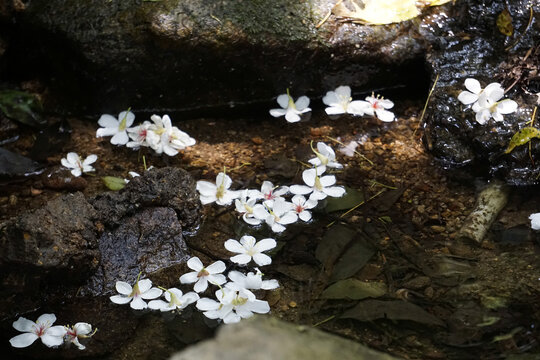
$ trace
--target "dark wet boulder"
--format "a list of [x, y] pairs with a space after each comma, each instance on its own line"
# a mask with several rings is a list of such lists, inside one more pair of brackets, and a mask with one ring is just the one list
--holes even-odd
[[[520, 129], [526, 126], [539, 99], [530, 85], [540, 64], [538, 50], [534, 48], [540, 39], [538, 24], [540, 7], [536, 6], [533, 13], [532, 25], [528, 25], [531, 14], [528, 1], [523, 0], [486, 2], [466, 1], [457, 3], [446, 31], [456, 35], [441, 37], [435, 42], [427, 58], [432, 78], [439, 77], [427, 110], [425, 119], [426, 123], [424, 139], [426, 146], [445, 168], [464, 170], [474, 176], [495, 177], [500, 178], [513, 185], [529, 185], [539, 183], [540, 141], [534, 138], [528, 146], [518, 146], [509, 153], [505, 153], [514, 134]], [[482, 126], [475, 119], [475, 113], [456, 98], [465, 89], [464, 82], [468, 78], [476, 78], [484, 87], [492, 82], [499, 82], [508, 92], [504, 96], [518, 102], [518, 111], [504, 116], [504, 121], [496, 122], [492, 119]], [[507, 37], [498, 31], [496, 24], [497, 17], [508, 6], [515, 31], [513, 37]]]
[[2, 271], [3, 275], [13, 271], [20, 275], [24, 273], [54, 277], [56, 283], [76, 283], [86, 278], [95, 270], [100, 258], [98, 249], [97, 230], [94, 223], [97, 218], [94, 208], [89, 204], [81, 193], [75, 193], [62, 196], [47, 203], [44, 207], [22, 215], [3, 224], [1, 230], [0, 266], [10, 270]]
[[[126, 0], [96, 1], [32, 0], [11, 28], [12, 38], [8, 59], [15, 78], [19, 73], [28, 76], [28, 68], [37, 76], [54, 73], [58, 80], [55, 85], [65, 85], [64, 92], [83, 104], [102, 111], [118, 111], [118, 104], [141, 108], [199, 109], [209, 106], [228, 108], [232, 105], [269, 101], [289, 87], [296, 96], [306, 93], [320, 96], [339, 85], [346, 84], [363, 91], [406, 84], [419, 86], [418, 73], [423, 73], [423, 56], [427, 42], [418, 32], [423, 25], [422, 19], [384, 26], [370, 26], [343, 22], [333, 15], [321, 28], [316, 27], [336, 2], [328, 0], [271, 1], [171, 0], [156, 1]], [[437, 7], [426, 11], [436, 13], [445, 7]]]
[[0, 147], [0, 180], [5, 181], [10, 181], [41, 173], [44, 167], [31, 159], [21, 155]]
[[176, 213], [183, 231], [194, 231], [199, 224], [201, 216], [202, 206], [199, 200], [199, 196], [195, 189], [195, 181], [184, 169], [168, 167], [166, 168], [154, 169], [147, 171], [142, 176], [133, 178], [122, 190], [115, 192], [109, 192], [98, 195], [89, 200], [97, 212], [102, 222], [108, 227], [114, 227], [122, 224], [124, 218], [132, 215], [144, 208], [151, 207], [165, 207], [173, 209]]

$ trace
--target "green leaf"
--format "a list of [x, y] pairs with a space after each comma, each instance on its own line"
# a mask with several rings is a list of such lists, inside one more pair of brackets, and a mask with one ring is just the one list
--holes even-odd
[[33, 95], [25, 92], [13, 90], [2, 90], [0, 93], [0, 110], [9, 118], [33, 127], [41, 127], [47, 123], [39, 114], [42, 110], [41, 104], [37, 98]]
[[509, 144], [507, 149], [505, 150], [505, 154], [510, 153], [515, 147], [523, 145], [529, 142], [534, 138], [540, 138], [540, 130], [534, 127], [525, 127], [520, 130], [514, 134]]
[[336, 263], [332, 271], [332, 274], [329, 281], [332, 282], [348, 278], [352, 276], [362, 269], [374, 254], [376, 250], [367, 242], [360, 238], [356, 238], [351, 246], [346, 249], [344, 253]]
[[109, 176], [105, 176], [101, 178], [107, 188], [111, 190], [116, 191], [120, 190], [124, 188], [126, 184], [125, 180], [122, 178]]
[[382, 296], [386, 294], [387, 290], [386, 284], [379, 282], [365, 282], [352, 278], [339, 281], [331, 285], [325, 289], [321, 296], [324, 299], [343, 299], [360, 300], [366, 298], [374, 298]]
[[372, 321], [378, 319], [403, 320], [407, 320], [428, 325], [445, 326], [444, 322], [415, 304], [399, 300], [388, 301], [374, 300], [366, 300], [359, 303], [353, 308], [345, 312], [340, 318], [349, 318], [361, 321]]
[[514, 29], [512, 23], [512, 17], [508, 9], [504, 9], [498, 16], [496, 20], [496, 24], [500, 32], [504, 35], [508, 37], [509, 37], [513, 35]]
[[326, 198], [327, 202], [325, 209], [328, 213], [336, 211], [344, 210], [348, 210], [356, 206], [364, 201], [364, 197], [362, 193], [355, 189], [347, 187], [345, 187], [346, 192], [345, 195], [339, 198], [334, 198], [328, 197]]

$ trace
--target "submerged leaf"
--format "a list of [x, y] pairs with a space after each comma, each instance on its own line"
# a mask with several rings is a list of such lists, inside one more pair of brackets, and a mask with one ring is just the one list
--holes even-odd
[[340, 318], [349, 318], [361, 321], [370, 321], [378, 319], [403, 320], [407, 320], [428, 325], [445, 326], [444, 322], [415, 304], [399, 300], [390, 301], [372, 300], [366, 300], [359, 303], [358, 305], [344, 313]]
[[13, 90], [2, 90], [0, 93], [0, 110], [9, 118], [33, 127], [40, 127], [46, 124], [46, 121], [38, 114], [42, 110], [39, 100], [33, 95], [25, 92]]
[[364, 197], [362, 193], [355, 189], [351, 188], [345, 186], [346, 192], [344, 196], [338, 198], [334, 198], [328, 197], [327, 202], [325, 209], [328, 212], [332, 212], [342, 210], [348, 210], [358, 205], [364, 201]]
[[339, 224], [328, 229], [319, 243], [315, 253], [316, 258], [321, 262], [326, 269], [330, 269], [338, 258], [340, 257], [344, 250], [354, 237], [356, 233], [355, 230], [343, 225]]
[[115, 191], [116, 191], [120, 190], [124, 188], [126, 184], [125, 180], [122, 178], [109, 176], [105, 176], [101, 178], [108, 189]]
[[351, 278], [339, 281], [331, 285], [325, 289], [321, 296], [324, 299], [345, 299], [360, 300], [366, 298], [374, 298], [382, 296], [386, 294], [387, 290], [386, 284], [379, 282], [366, 282]]
[[515, 133], [509, 143], [508, 147], [504, 153], [507, 154], [511, 152], [515, 147], [523, 145], [529, 142], [534, 138], [540, 138], [540, 130], [534, 127], [525, 127]]
[[360, 238], [356, 238], [351, 246], [346, 249], [344, 253], [336, 263], [332, 270], [332, 274], [329, 281], [332, 282], [348, 278], [352, 276], [362, 269], [374, 254], [376, 250], [368, 242]]
[[502, 34], [507, 36], [509, 37], [513, 35], [514, 27], [513, 29], [511, 13], [507, 10], [509, 9], [504, 9], [498, 16], [496, 22], [496, 24], [499, 30]]

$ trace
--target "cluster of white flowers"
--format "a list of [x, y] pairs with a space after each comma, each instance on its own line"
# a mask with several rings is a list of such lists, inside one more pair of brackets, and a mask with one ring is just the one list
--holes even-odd
[[55, 314], [43, 314], [34, 322], [23, 317], [20, 317], [12, 324], [14, 328], [23, 333], [10, 339], [10, 343], [13, 347], [22, 348], [32, 345], [39, 337], [42, 343], [48, 347], [57, 347], [63, 344], [75, 344], [80, 350], [84, 350], [85, 346], [80, 343], [79, 339], [89, 338], [94, 335], [97, 330], [92, 331], [92, 327], [89, 323], [81, 322], [77, 323], [73, 326], [52, 326], [56, 320]]
[[[286, 225], [293, 223], [299, 219], [306, 222], [311, 220], [312, 215], [309, 210], [314, 208], [320, 200], [324, 200], [327, 196], [334, 197], [342, 197], [345, 193], [345, 189], [341, 186], [334, 186], [337, 178], [333, 175], [323, 175], [328, 168], [340, 169], [342, 165], [337, 162], [334, 150], [324, 142], [319, 142], [316, 149], [312, 149], [316, 156], [308, 161], [314, 167], [303, 171], [302, 175], [305, 185], [275, 186], [271, 181], [263, 181], [260, 190], [254, 189], [230, 190], [232, 179], [222, 171], [217, 175], [215, 184], [204, 180], [198, 181], [196, 187], [200, 194], [202, 204], [214, 203], [225, 206], [230, 205], [234, 199], [236, 209], [246, 223], [256, 226], [265, 223], [276, 233], [283, 232]], [[291, 201], [287, 201], [284, 196], [288, 194], [292, 195]], [[309, 194], [309, 198], [304, 197]]]
[[[369, 115], [375, 117], [384, 122], [391, 122], [395, 120], [394, 114], [388, 110], [394, 106], [393, 102], [389, 100], [373, 94], [365, 98], [365, 100], [357, 100], [353, 101], [351, 95], [351, 88], [348, 86], [340, 86], [333, 91], [328, 91], [322, 100], [324, 104], [328, 106], [325, 110], [328, 115], [338, 115], [347, 113], [357, 116]], [[285, 119], [289, 122], [297, 122], [301, 119], [300, 115], [312, 110], [308, 107], [311, 100], [305, 96], [301, 96], [295, 103], [287, 88], [287, 93], [278, 96], [277, 101], [281, 108], [277, 109], [271, 109], [270, 114], [275, 117], [285, 116]]]
[[[163, 311], [182, 310], [189, 305], [196, 302], [196, 307], [203, 312], [206, 317], [213, 319], [221, 319], [226, 323], [234, 323], [251, 316], [255, 313], [268, 313], [270, 309], [269, 304], [265, 301], [257, 299], [255, 295], [251, 290], [268, 290], [275, 289], [280, 286], [276, 280], [262, 280], [263, 275], [258, 268], [246, 274], [233, 270], [228, 273], [229, 283], [223, 272], [227, 269], [224, 261], [216, 261], [206, 267], [198, 257], [192, 257], [187, 262], [187, 266], [193, 271], [182, 275], [178, 280], [183, 284], [194, 284], [193, 291], [185, 294], [179, 289], [174, 287], [168, 289], [152, 287], [152, 282], [148, 279], [137, 280], [133, 286], [123, 281], [118, 281], [115, 286], [119, 294], [110, 297], [111, 301], [117, 304], [125, 304], [129, 303], [131, 308], [137, 310], [149, 309]], [[227, 240], [224, 245], [227, 250], [237, 254], [229, 258], [232, 262], [242, 265], [248, 265], [252, 260], [259, 266], [271, 264], [271, 258], [262, 252], [273, 249], [276, 245], [275, 240], [270, 238], [257, 241], [253, 237], [245, 235], [238, 241], [234, 239]], [[209, 284], [220, 287], [215, 293], [217, 301], [209, 298], [200, 298], [199, 294], [207, 290]], [[157, 298], [163, 295], [166, 301]], [[144, 300], [153, 300], [148, 303]]]
[[492, 118], [498, 122], [503, 120], [503, 115], [512, 113], [516, 111], [518, 107], [517, 103], [510, 99], [503, 99], [504, 95], [504, 90], [500, 84], [495, 82], [491, 83], [482, 89], [480, 82], [478, 80], [471, 78], [467, 78], [464, 83], [467, 90], [461, 92], [458, 96], [458, 100], [465, 105], [471, 105], [471, 109], [476, 113], [475, 118], [478, 123], [482, 125], [486, 124], [488, 120]]
[[119, 114], [118, 118], [108, 114], [103, 114], [97, 122], [101, 126], [96, 133], [96, 137], [111, 136], [111, 143], [115, 145], [125, 145], [130, 148], [137, 149], [141, 147], [150, 147], [158, 154], [164, 153], [170, 156], [175, 156], [181, 150], [196, 143], [195, 139], [191, 138], [188, 134], [182, 131], [177, 127], [172, 125], [170, 117], [167, 114], [162, 117], [155, 115], [151, 115], [151, 121], [145, 121], [138, 126], [130, 127], [134, 123], [135, 115], [129, 111], [124, 111]]

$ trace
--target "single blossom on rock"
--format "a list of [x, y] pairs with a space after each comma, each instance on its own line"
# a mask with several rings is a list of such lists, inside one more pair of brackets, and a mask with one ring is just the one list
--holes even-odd
[[228, 276], [231, 281], [224, 285], [226, 287], [233, 290], [247, 289], [250, 290], [257, 290], [261, 289], [266, 290], [272, 290], [278, 288], [279, 284], [277, 280], [262, 280], [263, 273], [256, 267], [256, 272], [249, 272], [248, 274], [244, 274], [238, 271], [233, 270], [228, 273]]
[[540, 230], [540, 213], [534, 213], [529, 216], [529, 220], [531, 220], [531, 228], [534, 230]]
[[239, 241], [232, 239], [227, 240], [224, 245], [226, 249], [231, 252], [239, 254], [231, 257], [230, 261], [243, 265], [248, 264], [252, 259], [257, 265], [262, 266], [267, 265], [271, 263], [271, 258], [262, 252], [275, 248], [277, 244], [275, 240], [271, 238], [262, 239], [258, 243], [253, 236], [245, 235]]
[[109, 298], [113, 303], [120, 304], [125, 304], [130, 303], [131, 309], [140, 310], [146, 309], [148, 305], [144, 300], [150, 300], [161, 296], [163, 290], [153, 287], [150, 279], [137, 280], [133, 288], [129, 283], [122, 281], [116, 281], [116, 290], [121, 294], [112, 296]]
[[304, 181], [306, 185], [292, 185], [290, 188], [291, 193], [301, 195], [311, 194], [309, 199], [318, 200], [322, 200], [328, 196], [333, 197], [342, 197], [345, 193], [345, 189], [340, 186], [331, 186], [336, 183], [336, 179], [334, 175], [318, 176], [325, 171], [325, 167], [319, 167], [305, 170], [302, 175]]
[[223, 172], [220, 172], [216, 178], [216, 183], [214, 184], [210, 182], [202, 180], [197, 181], [196, 188], [198, 192], [199, 190], [201, 203], [204, 205], [214, 202], [219, 205], [230, 205], [232, 201], [240, 196], [240, 192], [229, 190], [229, 189], [232, 184], [231, 178]]
[[93, 154], [89, 155], [88, 157], [83, 160], [77, 153], [73, 152], [69, 152], [66, 157], [61, 159], [61, 164], [65, 167], [71, 170], [72, 175], [76, 177], [81, 176], [83, 173], [95, 171], [92, 165], [97, 159], [97, 155]]
[[363, 115], [364, 111], [365, 105], [363, 101], [353, 101], [351, 97], [351, 88], [348, 86], [340, 86], [333, 91], [328, 91], [322, 100], [324, 104], [329, 106], [324, 111], [329, 115], [337, 115], [347, 113], [354, 115]]
[[297, 214], [294, 212], [292, 203], [288, 202], [283, 198], [278, 198], [274, 200], [272, 208], [265, 204], [258, 204], [253, 207], [253, 212], [256, 217], [266, 222], [268, 226], [270, 226], [273, 232], [279, 233], [284, 231], [286, 225], [296, 222], [298, 218]]
[[317, 167], [322, 165], [331, 168], [341, 168], [344, 166], [336, 161], [336, 156], [334, 151], [331, 147], [326, 144], [322, 142], [318, 142], [316, 151], [311, 144], [312, 150], [315, 153], [316, 157], [309, 160], [308, 162]]
[[203, 312], [205, 316], [211, 319], [222, 319], [225, 324], [233, 323], [237, 323], [243, 318], [249, 318], [255, 313], [263, 314], [271, 311], [268, 302], [256, 299], [255, 295], [250, 291], [246, 289], [233, 290], [226, 287], [216, 291], [215, 294], [217, 301], [209, 298], [202, 298], [197, 302], [196, 307]]
[[12, 324], [15, 329], [23, 333], [14, 337], [9, 340], [12, 346], [18, 348], [23, 348], [29, 346], [39, 338], [41, 339], [42, 343], [48, 347], [56, 347], [60, 345], [64, 342], [64, 336], [66, 333], [66, 329], [62, 326], [52, 326], [56, 320], [56, 316], [53, 314], [43, 314], [34, 322], [23, 317], [21, 317]]
[[284, 116], [287, 121], [291, 123], [300, 121], [300, 116], [298, 115], [312, 111], [309, 107], [310, 99], [306, 96], [300, 96], [295, 103], [293, 99], [289, 94], [289, 90], [287, 88], [287, 94], [283, 94], [278, 96], [277, 101], [281, 108], [279, 109], [271, 109], [270, 113], [273, 117], [277, 117]]
[[302, 195], [294, 195], [291, 201], [293, 205], [293, 209], [298, 216], [301, 220], [306, 222], [311, 220], [312, 214], [308, 210], [312, 209], [318, 204], [317, 200], [313, 199], [307, 199]]
[[164, 296], [167, 301], [159, 300], [153, 300], [149, 302], [148, 307], [154, 310], [159, 310], [163, 312], [175, 310], [181, 310], [185, 308], [189, 305], [195, 302], [199, 299], [199, 295], [194, 292], [189, 292], [185, 294], [180, 290], [176, 288], [171, 288], [164, 291]]
[[386, 110], [388, 109], [393, 108], [394, 104], [391, 100], [385, 99], [379, 95], [375, 96], [373, 95], [366, 97], [366, 101], [363, 108], [364, 114], [372, 116], [376, 116], [380, 120], [384, 122], [391, 122], [395, 120], [395, 116], [393, 112]]
[[194, 287], [194, 291], [198, 293], [205, 291], [207, 288], [209, 283], [216, 285], [221, 285], [226, 282], [226, 278], [222, 273], [226, 268], [225, 263], [221, 261], [218, 261], [206, 267], [204, 265], [198, 257], [192, 257], [187, 262], [187, 266], [194, 271], [185, 274], [180, 277], [180, 283], [187, 284], [195, 283]]
[[490, 92], [494, 90], [503, 90], [501, 84], [495, 82], [490, 84], [483, 90], [479, 81], [473, 78], [467, 78], [464, 83], [467, 90], [460, 92], [457, 99], [465, 105], [470, 105], [475, 106], [480, 96], [485, 92]]
[[79, 350], [84, 350], [86, 347], [79, 342], [79, 338], [88, 338], [94, 335], [97, 329], [92, 332], [92, 326], [88, 323], [83, 322], [79, 322], [72, 327], [66, 326], [65, 329], [66, 329], [65, 340], [68, 343], [72, 343], [76, 345]]
[[498, 88], [494, 88], [489, 91], [485, 90], [479, 97], [477, 102], [473, 105], [472, 109], [476, 112], [475, 119], [479, 124], [484, 125], [491, 118], [498, 122], [503, 121], [503, 114], [509, 114], [514, 112], [517, 110], [518, 106], [516, 102], [510, 99], [502, 99], [504, 95], [504, 91], [501, 86]]
[[98, 121], [98, 124], [102, 127], [96, 131], [96, 137], [112, 136], [110, 142], [114, 145], [125, 145], [129, 140], [127, 129], [134, 123], [135, 116], [132, 112], [128, 111], [123, 111], [118, 115], [118, 119], [111, 115], [107, 114], [102, 115]]

